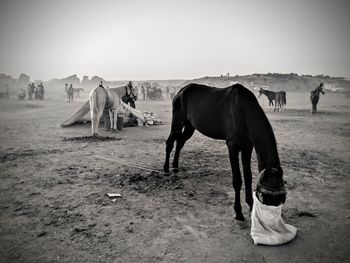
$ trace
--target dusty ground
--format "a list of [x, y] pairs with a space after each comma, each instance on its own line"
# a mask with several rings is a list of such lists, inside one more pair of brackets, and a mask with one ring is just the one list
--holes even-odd
[[[158, 113], [165, 122], [164, 126], [126, 128], [117, 135], [105, 132], [101, 135], [116, 137], [116, 140], [101, 141], [69, 140], [73, 137], [90, 135], [89, 125], [81, 125], [68, 128], [59, 128], [57, 123], [79, 106], [79, 101], [69, 105], [60, 99], [38, 102], [0, 101], [0, 147], [0, 262], [344, 262], [350, 259], [349, 244], [350, 197], [349, 193], [350, 121], [350, 100], [342, 94], [328, 94], [320, 99], [319, 114], [311, 117], [306, 94], [288, 94], [288, 110], [278, 114], [265, 109], [276, 134], [281, 161], [289, 190], [288, 198], [285, 207], [318, 213], [317, 217], [284, 218], [286, 222], [298, 227], [297, 239], [288, 244], [276, 247], [254, 246], [250, 236], [250, 217], [247, 205], [243, 204], [247, 223], [242, 225], [234, 221], [233, 197], [227, 149], [224, 142], [209, 139], [196, 132], [183, 150], [180, 161], [181, 173], [168, 176], [112, 163], [96, 158], [101, 157], [120, 162], [129, 162], [161, 170], [164, 158], [164, 144], [169, 131], [171, 112], [171, 101], [157, 102], [138, 102], [138, 108]], [[122, 194], [114, 202], [105, 195], [110, 192]], [[253, 160], [254, 186], [257, 178], [256, 160], [254, 155]], [[262, 106], [268, 105], [264, 99], [260, 99]]]

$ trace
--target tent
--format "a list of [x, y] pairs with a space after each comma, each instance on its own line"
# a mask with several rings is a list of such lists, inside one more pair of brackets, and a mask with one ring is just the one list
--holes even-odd
[[[133, 108], [123, 102], [121, 102], [121, 104], [125, 110], [129, 112], [133, 115], [145, 125], [159, 125], [164, 123], [160, 120], [156, 114], [149, 112], [143, 112], [139, 110]], [[70, 115], [60, 124], [62, 127], [66, 127], [74, 124], [78, 122], [84, 118], [90, 111], [90, 106], [89, 101], [87, 101], [82, 105]]]

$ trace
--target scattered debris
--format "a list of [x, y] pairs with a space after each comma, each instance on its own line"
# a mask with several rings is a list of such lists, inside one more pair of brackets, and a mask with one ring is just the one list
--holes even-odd
[[325, 183], [324, 179], [317, 177], [313, 175], [310, 176], [316, 179], [322, 183]]
[[48, 233], [44, 230], [40, 232], [37, 234], [37, 237], [41, 237], [47, 234]]
[[107, 193], [107, 196], [111, 198], [117, 197], [121, 197], [121, 194], [115, 193]]
[[72, 230], [75, 230], [73, 231], [78, 233], [81, 232], [85, 231], [89, 228], [87, 226], [78, 226], [80, 227], [76, 227]]
[[128, 233], [133, 233], [134, 232], [134, 228], [130, 225], [127, 225], [129, 226], [125, 226], [127, 227], [125, 228]]

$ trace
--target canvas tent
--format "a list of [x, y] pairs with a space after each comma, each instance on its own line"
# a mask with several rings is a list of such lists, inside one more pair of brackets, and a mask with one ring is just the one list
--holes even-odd
[[82, 105], [70, 115], [60, 124], [62, 127], [66, 127], [74, 124], [79, 121], [86, 115], [90, 112], [90, 106], [89, 101], [87, 101]]
[[[158, 118], [159, 117], [155, 114], [150, 112], [143, 112], [139, 110], [133, 108], [123, 102], [121, 102], [121, 104], [125, 110], [126, 110], [136, 117], [139, 121], [145, 125], [159, 125], [164, 123]], [[82, 105], [70, 115], [60, 124], [62, 127], [66, 127], [74, 124], [82, 120], [90, 111], [90, 106], [89, 101], [87, 101]]]

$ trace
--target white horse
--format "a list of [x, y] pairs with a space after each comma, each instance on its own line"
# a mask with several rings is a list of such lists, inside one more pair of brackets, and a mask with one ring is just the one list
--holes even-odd
[[117, 114], [119, 109], [121, 105], [121, 101], [127, 102], [136, 100], [137, 98], [134, 92], [132, 85], [128, 85], [116, 88], [105, 89], [101, 84], [93, 90], [92, 90], [89, 96], [89, 99], [91, 115], [92, 132], [93, 136], [98, 136], [98, 128], [100, 119], [105, 109], [109, 110], [111, 118], [111, 129], [117, 131]]

